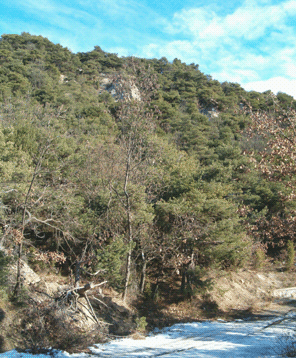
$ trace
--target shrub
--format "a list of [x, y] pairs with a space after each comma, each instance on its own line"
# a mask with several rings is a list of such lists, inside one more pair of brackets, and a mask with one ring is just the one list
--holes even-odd
[[286, 269], [287, 271], [291, 271], [294, 266], [295, 260], [295, 251], [293, 242], [290, 239], [287, 244], [287, 252], [286, 265]]
[[146, 321], [146, 317], [144, 316], [141, 317], [136, 319], [137, 328], [137, 332], [138, 331], [142, 333], [144, 333], [146, 329], [146, 327], [148, 323]]
[[13, 262], [13, 258], [9, 256], [5, 255], [6, 254], [2, 251], [0, 251], [0, 292], [3, 296], [4, 295], [8, 294], [9, 288], [9, 279], [8, 281], [9, 275], [9, 265]]
[[261, 269], [263, 267], [265, 260], [265, 253], [263, 249], [261, 248], [257, 248], [255, 252], [255, 260], [254, 264], [256, 269]]

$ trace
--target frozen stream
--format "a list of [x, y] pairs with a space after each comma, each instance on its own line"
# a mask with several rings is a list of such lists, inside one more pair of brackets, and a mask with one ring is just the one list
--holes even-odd
[[[169, 328], [151, 334], [143, 340], [134, 340], [130, 338], [126, 338], [115, 340], [109, 343], [96, 345], [90, 348], [93, 354], [75, 354], [71, 355], [65, 352], [59, 352], [56, 357], [60, 358], [79, 357], [83, 358], [108, 357], [117, 357], [121, 358], [134, 357], [156, 357], [173, 358], [180, 357], [184, 358], [195, 357], [207, 358], [218, 357], [227, 357], [231, 358], [242, 357], [250, 358], [261, 357], [278, 357], [281, 350], [285, 345], [286, 337], [290, 337], [295, 333], [296, 327], [296, 312], [291, 312], [282, 317], [278, 317], [266, 320], [252, 321], [244, 320], [238, 320], [231, 322], [218, 321], [214, 322], [202, 322], [183, 324], [177, 324]], [[46, 355], [31, 356], [29, 353], [18, 353], [15, 351], [12, 351], [1, 354], [1, 358], [45, 358]]]

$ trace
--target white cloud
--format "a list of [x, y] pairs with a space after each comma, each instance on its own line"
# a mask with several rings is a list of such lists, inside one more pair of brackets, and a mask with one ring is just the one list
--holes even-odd
[[284, 71], [288, 77], [293, 78], [295, 79], [296, 77], [296, 66], [295, 62], [293, 63], [289, 61], [289, 62], [283, 64], [282, 67]]
[[152, 58], [154, 57], [159, 58], [160, 54], [160, 48], [159, 44], [151, 43], [149, 45], [143, 46], [142, 51], [141, 49], [142, 55], [143, 57]]
[[32, 10], [37, 11], [52, 12], [55, 8], [54, 4], [47, 0], [28, 0], [25, 2], [24, 2], [17, 0], [16, 2], [22, 7], [29, 8]]
[[[292, 91], [294, 82], [290, 79], [296, 79], [296, 34], [295, 27], [290, 24], [296, 14], [296, 0], [282, 1], [272, 5], [270, 0], [245, 0], [243, 4], [230, 13], [222, 15], [218, 10], [213, 10], [209, 6], [182, 10], [174, 14], [171, 24], [164, 29], [174, 39], [158, 44], [154, 41], [153, 46], [147, 45], [143, 47], [143, 55], [150, 57], [160, 57], [164, 56], [171, 60], [176, 57], [188, 63], [194, 62], [199, 64], [201, 71], [205, 72], [222, 81], [229, 81], [256, 84], [256, 86], [271, 85], [276, 89], [276, 84], [280, 83], [280, 91], [285, 91], [284, 84], [287, 88], [286, 92]], [[272, 79], [265, 83], [264, 79]]]
[[211, 25], [206, 27], [201, 33], [200, 36], [201, 38], [205, 38], [212, 37], [217, 38], [221, 37], [225, 35], [225, 31], [223, 27], [223, 26], [216, 21], [214, 19]]
[[126, 57], [131, 55], [128, 50], [129, 49], [127, 49], [123, 47], [111, 47], [113, 48], [108, 48], [108, 51], [106, 52], [118, 54], [118, 56], [122, 56]]
[[292, 15], [296, 14], [296, 2], [295, 0], [292, 0], [285, 2], [283, 5], [284, 10], [288, 11], [289, 14]]
[[208, 7], [204, 8], [198, 8], [182, 10], [174, 15], [172, 23], [165, 29], [172, 34], [181, 33], [188, 34], [195, 37], [204, 38], [209, 35], [215, 37], [220, 38], [221, 36], [244, 37], [249, 40], [256, 39], [264, 34], [267, 28], [272, 27], [277, 28], [286, 16], [293, 15], [295, 11], [292, 5], [296, 1], [288, 1], [281, 5], [260, 5], [255, 2], [246, 1], [242, 6], [238, 8], [231, 14], [222, 17]]
[[209, 23], [209, 19], [213, 19], [215, 17], [215, 13], [203, 8], [197, 9], [183, 10], [180, 12], [174, 14], [173, 20], [171, 25], [167, 26], [166, 30], [171, 34], [175, 34], [180, 32], [191, 35], [196, 36], [201, 32], [208, 27]]
[[263, 81], [256, 81], [243, 84], [242, 83], [242, 87], [246, 89], [247, 91], [254, 90], [258, 92], [263, 92], [269, 90], [276, 94], [279, 92], [283, 92], [288, 94], [292, 96], [296, 99], [296, 79], [289, 79], [282, 77], [276, 77]]
[[256, 39], [265, 35], [271, 29], [280, 29], [284, 30], [283, 24], [286, 18], [295, 14], [295, 10], [291, 3], [296, 4], [295, 1], [289, 1], [283, 2], [277, 5], [260, 5], [254, 1], [251, 3], [246, 1], [243, 6], [239, 8], [232, 14], [227, 15], [224, 19], [221, 20], [224, 27], [225, 27], [226, 31], [229, 36], [243, 37], [249, 40]]
[[251, 81], [255, 81], [260, 79], [257, 72], [253, 70], [243, 69], [235, 69], [232, 71], [224, 71], [215, 73], [215, 72], [211, 73], [212, 77], [222, 82], [226, 81], [229, 82], [239, 83]]

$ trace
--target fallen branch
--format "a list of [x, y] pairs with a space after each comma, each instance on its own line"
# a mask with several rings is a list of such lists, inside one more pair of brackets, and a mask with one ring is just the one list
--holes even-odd
[[86, 292], [91, 289], [93, 288], [93, 287], [92, 283], [88, 283], [83, 286], [84, 287], [79, 287], [71, 291], [77, 294], [81, 297], [85, 297], [86, 296]]
[[108, 282], [109, 281], [105, 281], [95, 285], [91, 284], [93, 283], [88, 283], [83, 286], [64, 291], [61, 293], [61, 297], [65, 297], [63, 296], [69, 297], [70, 295], [74, 295], [78, 294], [80, 298], [81, 297], [84, 297], [87, 291], [93, 289], [102, 285]]
[[99, 321], [90, 302], [88, 297], [86, 293], [85, 292], [85, 296], [84, 296], [86, 300], [92, 314], [94, 318], [98, 325], [99, 323]]
[[102, 301], [94, 296], [92, 298], [96, 300], [102, 304], [106, 307], [109, 308], [107, 304], [106, 304]]
[[[94, 318], [90, 311], [88, 307], [81, 302], [79, 300], [79, 304], [80, 304], [90, 313], [91, 317], [87, 316], [85, 312], [83, 312], [84, 311], [78, 308], [78, 311], [82, 312], [85, 317], [86, 317], [86, 319], [90, 318], [96, 323], [98, 323]], [[102, 321], [101, 323], [103, 323]]]
[[103, 273], [107, 271], [108, 270], [102, 269], [99, 270], [94, 273], [88, 272], [90, 271], [85, 271], [86, 273], [92, 276], [94, 276], [98, 274], [99, 273]]
[[99, 321], [92, 307], [92, 306], [89, 301], [87, 296], [85, 297], [87, 301], [89, 307], [85, 306], [82, 302], [79, 301], [79, 302], [91, 315], [92, 320], [93, 320], [98, 324], [105, 325], [109, 324], [103, 321]]

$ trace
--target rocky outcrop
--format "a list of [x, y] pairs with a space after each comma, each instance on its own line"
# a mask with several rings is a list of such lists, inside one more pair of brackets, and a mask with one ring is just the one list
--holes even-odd
[[134, 80], [131, 76], [116, 78], [116, 79], [111, 75], [101, 74], [99, 81], [99, 87], [100, 85], [99, 93], [103, 93], [105, 91], [109, 92], [116, 101], [123, 100], [123, 99], [128, 101], [132, 100], [141, 101], [140, 89], [134, 84]]
[[220, 113], [215, 107], [213, 107], [209, 109], [204, 108], [200, 110], [201, 114], [206, 115], [209, 119], [210, 120], [216, 118], [218, 118]]

